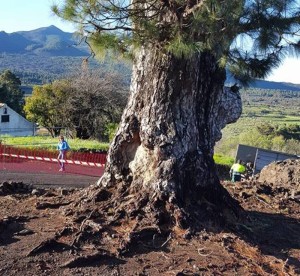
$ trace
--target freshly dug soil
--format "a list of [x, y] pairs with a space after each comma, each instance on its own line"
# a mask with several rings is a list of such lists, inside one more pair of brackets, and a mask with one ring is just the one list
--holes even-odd
[[258, 179], [260, 182], [264, 182], [271, 183], [277, 186], [286, 186], [290, 187], [292, 185], [296, 187], [298, 189], [300, 185], [300, 159], [295, 160], [287, 159], [288, 160], [274, 162], [262, 169]]
[[[97, 224], [89, 219], [92, 215], [74, 220], [77, 215], [68, 208], [75, 202], [80, 202], [85, 190], [81, 188], [64, 188], [64, 183], [61, 183], [61, 188], [52, 188], [30, 185], [21, 181], [0, 181], [0, 275], [141, 275], [282, 275], [300, 275], [300, 198], [298, 194], [299, 178], [299, 162], [288, 162], [272, 164], [260, 176], [257, 180], [251, 180], [234, 184], [226, 181], [222, 183], [232, 196], [239, 201], [246, 212], [247, 220], [242, 223], [236, 223], [232, 229], [215, 229], [209, 224], [201, 231], [188, 236], [185, 230], [178, 230], [175, 236], [159, 237], [153, 232], [151, 236], [141, 235], [132, 243], [126, 254], [114, 254], [114, 249], [99, 249], [100, 245], [88, 236], [83, 236], [83, 229], [88, 229], [90, 233], [108, 244], [117, 239], [120, 233], [126, 233], [127, 225], [120, 225], [118, 233], [105, 233], [101, 224]], [[76, 241], [84, 238], [82, 246], [78, 247]], [[288, 176], [282, 176], [286, 171]], [[147, 229], [148, 235], [152, 231]]]

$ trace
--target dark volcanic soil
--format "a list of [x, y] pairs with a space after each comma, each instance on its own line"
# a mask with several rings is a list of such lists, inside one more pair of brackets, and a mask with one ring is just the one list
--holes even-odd
[[[74, 241], [79, 237], [74, 234], [67, 235], [62, 233], [67, 233], [73, 222], [65, 210], [73, 201], [79, 201], [82, 194], [82, 188], [62, 189], [55, 188], [35, 189], [24, 182], [2, 182], [0, 188], [0, 275], [152, 275], [288, 275], [300, 275], [300, 188], [298, 164], [291, 162], [284, 164], [280, 163], [273, 165], [269, 171], [273, 174], [280, 171], [281, 175], [287, 170], [292, 177], [283, 179], [287, 182], [274, 181], [274, 177], [263, 175], [255, 180], [233, 184], [229, 182], [222, 183], [234, 198], [238, 200], [247, 213], [248, 221], [234, 225], [234, 229], [214, 231], [210, 226], [189, 238], [178, 230], [176, 237], [170, 236], [163, 239], [157, 238], [154, 234], [151, 241], [140, 238], [126, 255], [117, 256], [106, 251], [96, 250], [96, 245], [87, 241], [83, 248], [75, 248]], [[97, 226], [100, 232], [101, 225], [91, 225], [97, 235]], [[81, 223], [89, 224], [89, 220], [84, 219]], [[114, 239], [116, 235], [112, 235], [106, 239]], [[126, 232], [126, 228], [119, 231]]]

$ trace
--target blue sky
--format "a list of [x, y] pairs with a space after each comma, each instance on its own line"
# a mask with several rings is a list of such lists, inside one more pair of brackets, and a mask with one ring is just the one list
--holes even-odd
[[[52, 0], [0, 0], [0, 31], [4, 31], [8, 33], [19, 31], [26, 31], [36, 29], [42, 27], [46, 27], [52, 25], [56, 26], [64, 31], [70, 32], [75, 30], [72, 24], [64, 22], [56, 16], [53, 15], [50, 8], [54, 1]], [[55, 4], [60, 1], [55, 0]]]
[[[60, 0], [0, 0], [0, 30], [9, 33], [17, 31], [26, 31], [49, 26], [54, 25], [64, 31], [71, 32], [75, 30], [74, 26], [72, 24], [64, 22], [60, 19], [52, 14], [50, 10], [50, 7], [53, 1], [58, 2]], [[282, 81], [286, 82], [299, 83], [300, 85], [300, 59], [287, 58], [278, 69], [274, 70], [272, 75], [267, 79], [269, 80], [281, 82]]]

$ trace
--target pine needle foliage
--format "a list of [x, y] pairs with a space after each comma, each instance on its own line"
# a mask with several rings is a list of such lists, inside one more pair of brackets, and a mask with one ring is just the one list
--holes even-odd
[[63, 0], [61, 5], [54, 5], [51, 10], [62, 18], [77, 24], [79, 32], [90, 42], [94, 51], [98, 54], [103, 55], [106, 49], [111, 49], [114, 53], [123, 55], [130, 54], [138, 47], [155, 47], [180, 57], [188, 58], [197, 52], [210, 51], [219, 61], [219, 65], [228, 68], [241, 83], [247, 83], [253, 78], [265, 78], [273, 68], [279, 66], [282, 59], [288, 54], [298, 55], [300, 51], [300, 6], [298, 0], [131, 0]]

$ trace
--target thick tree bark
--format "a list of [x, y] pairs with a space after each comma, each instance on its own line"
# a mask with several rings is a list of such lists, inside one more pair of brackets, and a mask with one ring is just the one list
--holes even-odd
[[116, 185], [123, 186], [129, 195], [142, 191], [148, 194], [150, 198], [160, 194], [168, 202], [175, 202], [187, 215], [195, 210], [195, 204], [201, 205], [204, 201], [209, 202], [221, 211], [226, 207], [238, 211], [238, 205], [233, 201], [222, 187], [217, 176], [213, 156], [214, 143], [221, 138], [221, 129], [228, 123], [236, 121], [241, 113], [241, 100], [238, 93], [232, 91], [228, 88], [224, 88], [225, 76], [225, 70], [219, 68], [214, 57], [208, 53], [197, 54], [192, 59], [183, 59], [161, 53], [158, 50], [143, 48], [134, 64], [130, 99], [124, 114], [117, 134], [110, 148], [107, 165], [104, 175], [98, 182], [98, 186], [108, 189]]

